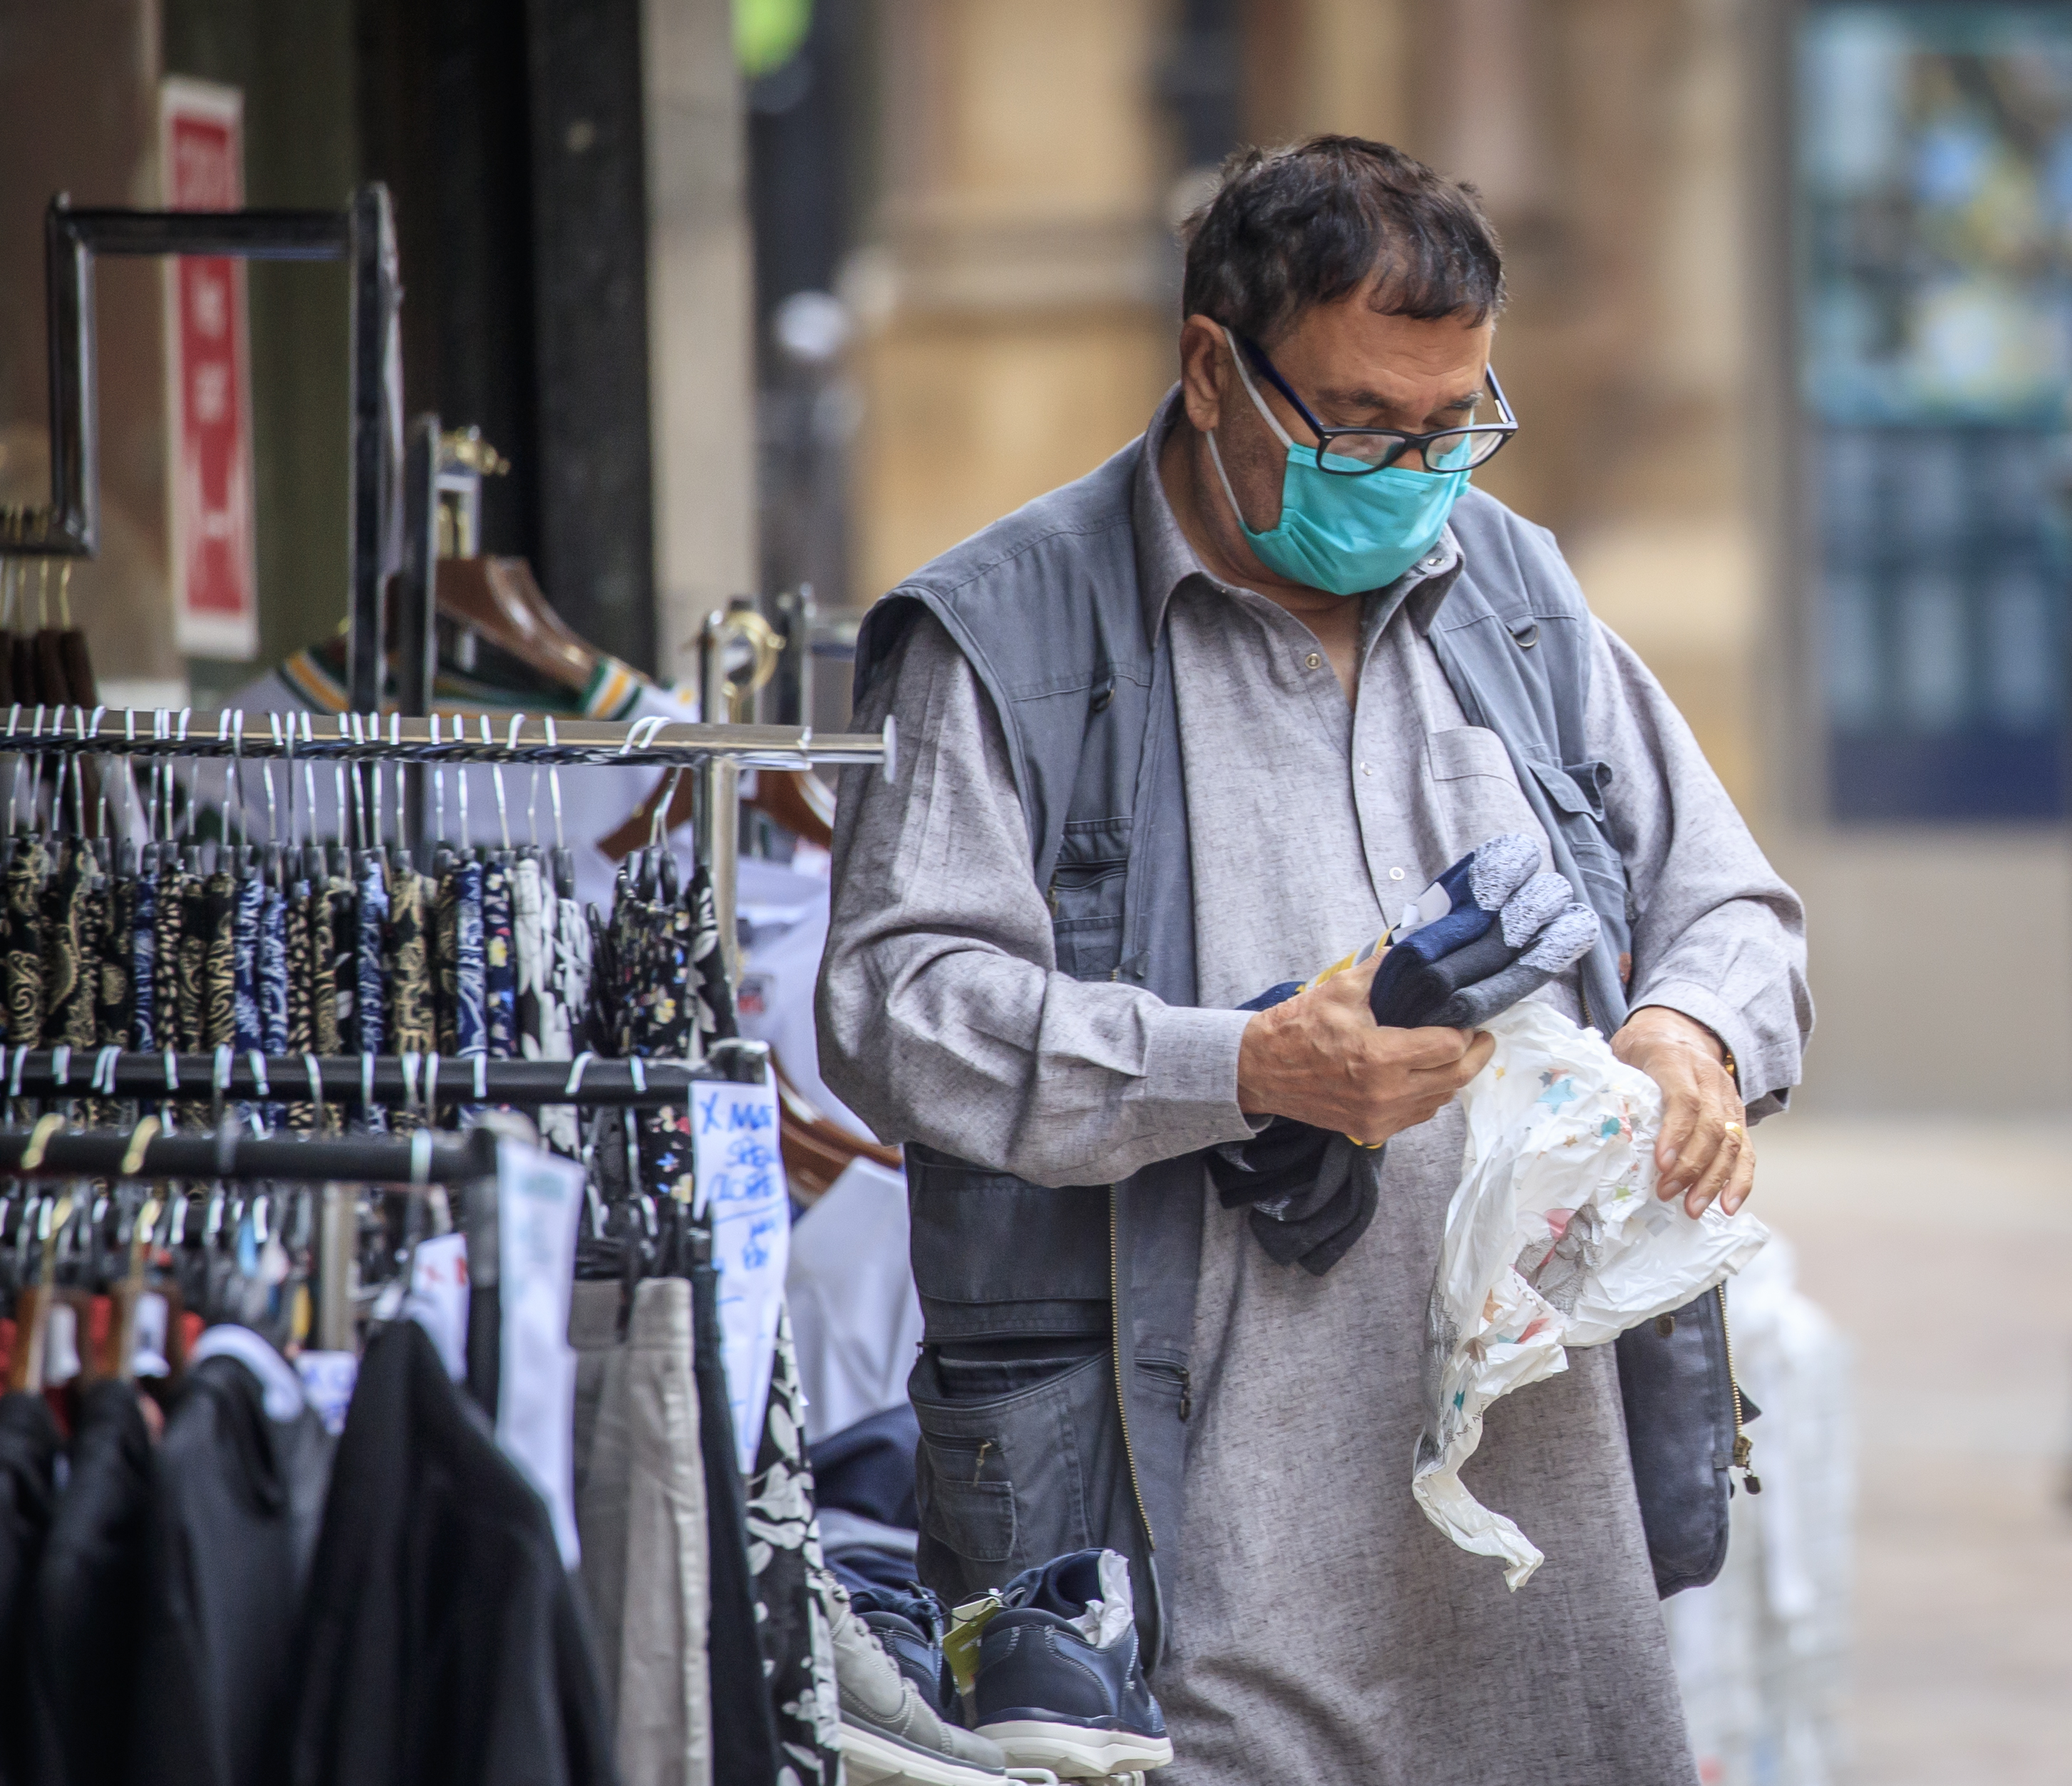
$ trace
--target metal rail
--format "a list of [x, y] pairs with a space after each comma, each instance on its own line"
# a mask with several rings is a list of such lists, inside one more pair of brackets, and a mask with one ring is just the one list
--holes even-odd
[[889, 718], [881, 734], [816, 734], [812, 728], [675, 722], [652, 718], [618, 722], [483, 715], [420, 718], [365, 714], [331, 715], [255, 712], [27, 706], [18, 704], [0, 718], [0, 752], [63, 752], [137, 757], [419, 762], [428, 763], [534, 763], [545, 766], [682, 765], [719, 758], [746, 767], [800, 769], [815, 763], [882, 763], [889, 777], [896, 772], [896, 735]]

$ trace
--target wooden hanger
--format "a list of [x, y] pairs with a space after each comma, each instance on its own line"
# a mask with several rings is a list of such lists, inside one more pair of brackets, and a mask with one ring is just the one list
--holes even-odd
[[902, 1171], [903, 1162], [901, 1150], [857, 1135], [820, 1112], [786, 1076], [773, 1051], [771, 1060], [779, 1101], [780, 1148], [788, 1183], [802, 1203], [815, 1202], [857, 1157], [867, 1158], [893, 1171]]
[[549, 605], [524, 558], [480, 557], [438, 560], [436, 574], [436, 607], [438, 615], [473, 631], [499, 650], [528, 665], [556, 684], [580, 692], [586, 689], [603, 656], [571, 629]]

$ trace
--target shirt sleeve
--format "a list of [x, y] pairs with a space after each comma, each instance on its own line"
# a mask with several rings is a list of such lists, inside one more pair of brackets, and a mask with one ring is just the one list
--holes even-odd
[[1751, 1121], [1782, 1109], [1797, 1080], [1814, 1014], [1807, 981], [1804, 916], [1800, 899], [1770, 866], [1683, 719], [1651, 673], [1622, 640], [1598, 623], [1585, 730], [1590, 751], [1612, 771], [1605, 798], [1612, 835], [1626, 866], [1634, 938], [1629, 1004], [1676, 1009], [1713, 1031], [1733, 1053]]
[[896, 778], [866, 766], [843, 772], [835, 828], [832, 920], [816, 1001], [821, 1072], [828, 1085], [886, 1142], [918, 1142], [968, 1161], [1052, 1186], [1111, 1183], [1148, 1164], [1254, 1133], [1236, 1104], [1237, 1052], [1248, 1013], [1170, 1006], [1145, 990], [1116, 982], [1081, 982], [1057, 971], [1050, 911], [1031, 874], [1031, 846], [1000, 721], [971, 668], [939, 622], [919, 618], [856, 716], [859, 730], [894, 717], [899, 747]]

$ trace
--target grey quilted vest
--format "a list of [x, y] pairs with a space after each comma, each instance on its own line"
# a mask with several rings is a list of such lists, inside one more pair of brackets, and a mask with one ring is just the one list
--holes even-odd
[[[953, 1603], [1071, 1549], [1106, 1544], [1131, 1557], [1147, 1656], [1163, 1648], [1161, 1582], [1178, 1545], [1190, 1356], [1205, 1196], [1200, 1160], [1190, 1155], [1150, 1166], [1120, 1183], [1056, 1190], [914, 1145], [907, 1149], [914, 1268], [930, 1344], [1095, 1336], [1124, 1342], [997, 1403], [915, 1401], [924, 1436], [919, 1463], [923, 1575]], [[934, 614], [964, 653], [1000, 717], [1033, 848], [1031, 874], [1051, 903], [1059, 970], [1083, 980], [1125, 979], [1178, 1006], [1196, 1002], [1191, 867], [1170, 639], [1145, 637], [1131, 512], [1141, 438], [1094, 471], [996, 523], [911, 575], [870, 611], [857, 640], [856, 689], [861, 698], [919, 611]], [[1468, 721], [1500, 736], [1560, 870], [1601, 915], [1606, 934], [1581, 971], [1589, 1019], [1608, 1035], [1625, 1019], [1618, 957], [1630, 946], [1626, 878], [1603, 823], [1605, 766], [1584, 759], [1583, 723], [1592, 663], [1591, 621], [1581, 593], [1549, 535], [1471, 488], [1451, 519], [1463, 559], [1429, 636]], [[1725, 1463], [1704, 1484], [1725, 1506]]]

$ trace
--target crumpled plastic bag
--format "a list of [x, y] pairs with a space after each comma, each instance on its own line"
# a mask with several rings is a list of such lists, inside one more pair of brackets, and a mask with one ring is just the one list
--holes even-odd
[[1502, 1559], [1509, 1588], [1522, 1586], [1544, 1557], [1512, 1521], [1482, 1505], [1461, 1482], [1458, 1471], [1478, 1446], [1485, 1411], [1498, 1397], [1566, 1369], [1566, 1347], [1603, 1344], [1623, 1331], [1684, 1306], [1743, 1266], [1768, 1240], [1768, 1229], [1745, 1210], [1729, 1217], [1712, 1205], [1696, 1220], [1656, 1195], [1653, 1150], [1660, 1121], [1661, 1092], [1648, 1076], [1618, 1061], [1596, 1031], [1581, 1029], [1546, 1003], [1528, 1000], [1482, 1026], [1497, 1041], [1492, 1058], [1460, 1095], [1468, 1129], [1462, 1178], [1450, 1202], [1427, 1319], [1423, 1381], [1425, 1422], [1413, 1461], [1412, 1493], [1429, 1518], [1466, 1550]]

